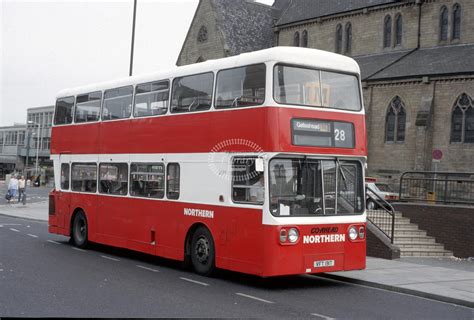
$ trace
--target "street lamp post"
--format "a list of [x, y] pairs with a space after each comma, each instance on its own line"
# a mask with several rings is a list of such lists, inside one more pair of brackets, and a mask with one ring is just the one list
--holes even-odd
[[[36, 155], [35, 172], [35, 176], [39, 175], [38, 174], [38, 168], [39, 152], [39, 148], [41, 136], [41, 124], [32, 121], [28, 121], [28, 124], [30, 124], [38, 126], [37, 134], [36, 149]], [[29, 154], [29, 147], [27, 151]], [[29, 146], [29, 143], [28, 144]]]
[[134, 46], [135, 31], [136, 15], [137, 4], [137, 0], [134, 0], [133, 18], [132, 23], [132, 31], [131, 48], [130, 61], [129, 76], [132, 76], [133, 64]]

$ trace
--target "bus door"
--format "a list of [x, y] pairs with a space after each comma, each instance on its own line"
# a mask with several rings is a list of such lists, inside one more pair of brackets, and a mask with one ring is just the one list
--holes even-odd
[[125, 239], [128, 238], [128, 233], [130, 216], [129, 199], [126, 197], [128, 189], [128, 164], [125, 162], [101, 162], [99, 166], [99, 183], [98, 187], [99, 191], [97, 216], [98, 226], [98, 232], [104, 235]]
[[62, 163], [61, 160], [65, 156], [61, 155], [59, 160], [60, 166], [60, 192], [56, 193], [56, 203], [55, 201], [57, 220], [57, 227], [64, 228], [68, 227], [68, 223], [71, 213], [71, 193], [69, 192], [70, 188], [70, 176], [71, 167], [69, 162]]

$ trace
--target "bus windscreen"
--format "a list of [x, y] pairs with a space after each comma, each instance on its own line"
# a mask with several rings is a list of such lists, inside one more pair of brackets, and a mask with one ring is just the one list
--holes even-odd
[[317, 107], [323, 107], [353, 111], [357, 111], [361, 110], [361, 102], [359, 86], [359, 81], [355, 75], [345, 74], [298, 67], [288, 66], [279, 64], [274, 67], [274, 97], [276, 102], [283, 104], [297, 105]]

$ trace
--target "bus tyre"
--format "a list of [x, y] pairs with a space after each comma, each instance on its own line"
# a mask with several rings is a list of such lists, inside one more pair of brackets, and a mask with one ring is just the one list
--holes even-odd
[[88, 242], [88, 229], [87, 220], [83, 211], [79, 211], [75, 216], [72, 225], [72, 234], [71, 238], [74, 245], [80, 248], [84, 248], [87, 246]]
[[192, 237], [191, 246], [191, 262], [194, 269], [198, 274], [206, 276], [211, 275], [215, 268], [215, 251], [214, 242], [212, 236], [210, 232], [207, 228], [200, 226], [194, 233]]

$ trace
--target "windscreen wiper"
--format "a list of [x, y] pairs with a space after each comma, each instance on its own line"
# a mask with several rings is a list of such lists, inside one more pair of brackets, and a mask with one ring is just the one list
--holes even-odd
[[339, 160], [340, 159], [336, 158], [336, 161], [339, 172], [341, 174], [343, 182], [344, 182], [345, 189], [347, 190], [347, 180], [341, 165], [340, 164]]

